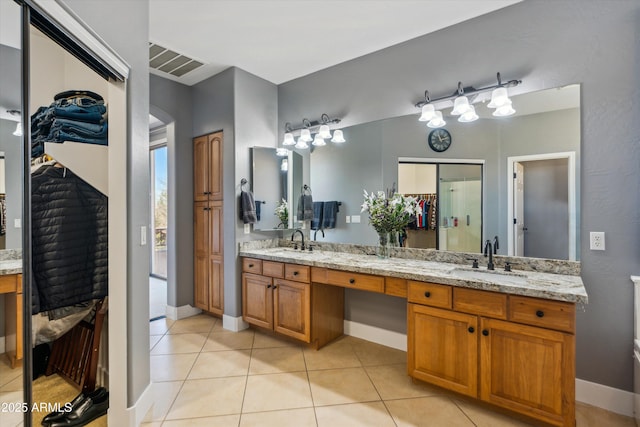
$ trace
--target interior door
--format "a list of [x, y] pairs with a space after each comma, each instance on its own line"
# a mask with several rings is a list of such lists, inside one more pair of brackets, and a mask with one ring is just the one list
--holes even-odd
[[514, 165], [515, 174], [514, 179], [514, 184], [513, 188], [514, 194], [513, 201], [514, 199], [514, 219], [513, 223], [515, 240], [515, 256], [524, 256], [524, 241], [525, 237], [524, 232], [525, 231], [524, 224], [524, 168], [521, 162], [516, 162]]

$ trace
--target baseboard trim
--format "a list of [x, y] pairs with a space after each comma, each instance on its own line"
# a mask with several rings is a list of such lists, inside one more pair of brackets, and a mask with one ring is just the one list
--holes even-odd
[[126, 409], [129, 416], [129, 426], [140, 426], [147, 414], [150, 410], [154, 404], [154, 395], [152, 391], [152, 384], [147, 385], [147, 386], [134, 405]]
[[347, 335], [373, 342], [407, 352], [407, 338], [406, 334], [387, 330], [380, 328], [360, 323], [347, 320], [344, 320], [344, 334]]
[[166, 314], [167, 318], [174, 320], [178, 320], [193, 316], [199, 314], [203, 311], [190, 305], [185, 305], [178, 307], [167, 305], [166, 310]]
[[576, 379], [576, 400], [583, 403], [601, 408], [606, 410], [612, 412], [630, 417], [633, 417], [634, 410], [633, 405], [634, 393], [579, 379]]
[[241, 316], [239, 317], [234, 317], [227, 315], [223, 315], [223, 327], [224, 329], [236, 332], [249, 328], [249, 324], [243, 320]]
[[[579, 379], [576, 379], [576, 401], [604, 409], [608, 411], [630, 417], [633, 417], [633, 405], [634, 393], [591, 382]], [[407, 351], [407, 336], [404, 334], [356, 322], [344, 320], [344, 334], [362, 339], [404, 351]]]

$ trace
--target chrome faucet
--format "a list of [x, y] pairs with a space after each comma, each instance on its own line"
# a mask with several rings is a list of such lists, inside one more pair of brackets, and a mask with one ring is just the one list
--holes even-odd
[[324, 230], [322, 229], [316, 229], [314, 233], [314, 241], [318, 240], [316, 238], [318, 230], [319, 231], [321, 231], [323, 239], [325, 237]]
[[490, 240], [486, 240], [484, 248], [484, 256], [489, 258], [487, 266], [487, 270], [494, 270], [495, 268], [493, 261], [493, 254], [497, 254], [497, 250], [499, 249], [499, 243], [498, 236], [495, 236], [493, 244]]
[[296, 229], [293, 233], [291, 237], [291, 240], [293, 243], [296, 233], [300, 233], [301, 237], [301, 250], [305, 251], [304, 233], [300, 230], [302, 229]]

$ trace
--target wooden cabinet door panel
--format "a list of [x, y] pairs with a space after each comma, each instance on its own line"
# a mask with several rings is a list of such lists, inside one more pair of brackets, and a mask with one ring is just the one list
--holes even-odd
[[208, 190], [210, 199], [215, 200], [222, 200], [222, 169], [223, 165], [222, 152], [222, 133], [218, 132], [208, 136], [208, 141], [209, 145], [208, 152], [209, 157], [208, 162], [209, 167], [208, 172]]
[[515, 324], [498, 320], [481, 318], [480, 350], [481, 354], [481, 383], [480, 392], [482, 400], [535, 417], [555, 425], [575, 425], [575, 396], [574, 335], [535, 327]]
[[223, 252], [223, 209], [222, 202], [217, 201], [215, 202], [209, 202], [208, 206], [210, 234], [209, 237], [209, 250], [212, 255], [222, 256]]
[[208, 202], [199, 202], [194, 204], [194, 248], [196, 256], [206, 256], [209, 251], [209, 246], [210, 234], [209, 230], [210, 224]]
[[273, 302], [272, 279], [270, 278], [249, 273], [242, 274], [242, 307], [243, 319], [247, 322], [268, 329], [273, 329]]
[[223, 313], [223, 292], [224, 288], [223, 283], [223, 265], [222, 260], [210, 257], [209, 270], [209, 292], [208, 303], [209, 307], [208, 311], [212, 313], [222, 315]]
[[202, 256], [196, 255], [194, 265], [194, 303], [196, 307], [205, 310], [209, 311], [209, 285], [208, 287], [209, 279], [209, 275], [208, 264], [209, 260], [208, 256]]
[[209, 156], [209, 147], [208, 138], [206, 135], [194, 139], [194, 201], [204, 201], [208, 200], [209, 194], [209, 178], [208, 174]]
[[274, 280], [274, 331], [299, 339], [305, 342], [310, 342], [310, 334], [311, 330], [310, 325], [310, 285], [291, 281], [279, 280]]
[[478, 341], [478, 320], [477, 316], [429, 307], [416, 304], [408, 304], [408, 373], [413, 377], [473, 397], [477, 397]]

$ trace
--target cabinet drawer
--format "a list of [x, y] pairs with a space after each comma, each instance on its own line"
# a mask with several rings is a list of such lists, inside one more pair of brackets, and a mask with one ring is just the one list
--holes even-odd
[[357, 273], [334, 270], [327, 270], [327, 283], [333, 285], [362, 290], [384, 293], [384, 277]]
[[509, 320], [516, 322], [574, 333], [575, 333], [575, 304], [557, 301], [553, 301], [529, 297], [513, 296], [509, 296]]
[[329, 271], [325, 268], [319, 267], [311, 267], [311, 280], [314, 284], [315, 283], [327, 284], [327, 271]]
[[398, 278], [390, 277], [385, 277], [385, 294], [406, 298], [407, 298], [407, 292], [408, 287], [407, 280]]
[[284, 278], [284, 264], [280, 262], [266, 261], [262, 261], [262, 275], [277, 278]]
[[262, 260], [250, 258], [243, 258], [242, 265], [242, 271], [244, 272], [248, 272], [256, 274], [262, 274]]
[[17, 275], [2, 275], [0, 278], [0, 293], [18, 292], [19, 294], [21, 291], [21, 280], [20, 283], [20, 290], [18, 287]]
[[409, 302], [450, 309], [452, 304], [452, 288], [449, 286], [424, 282], [410, 281], [408, 283], [408, 298]]
[[285, 264], [285, 270], [284, 268], [285, 275], [285, 279], [290, 280], [301, 282], [310, 283], [310, 266], [305, 266], [294, 264]]
[[479, 290], [459, 288], [455, 288], [453, 294], [453, 310], [506, 320], [507, 318], [507, 295], [499, 293]]

